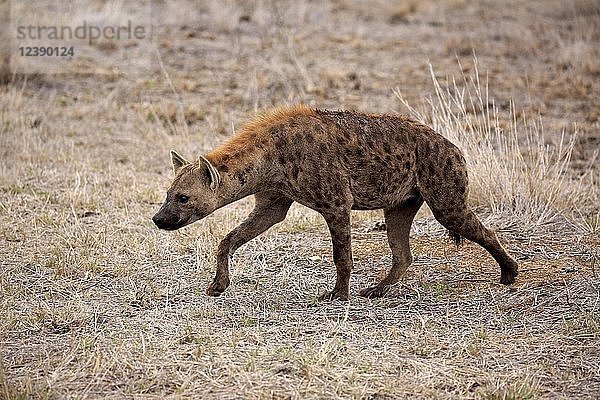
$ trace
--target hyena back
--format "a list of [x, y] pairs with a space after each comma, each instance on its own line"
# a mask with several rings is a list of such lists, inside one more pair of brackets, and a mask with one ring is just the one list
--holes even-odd
[[392, 265], [386, 277], [376, 285], [362, 290], [360, 294], [367, 297], [380, 297], [404, 275], [412, 260], [409, 244], [409, 234], [412, 221], [423, 202], [427, 202], [437, 220], [456, 237], [463, 237], [481, 245], [494, 257], [501, 269], [501, 284], [512, 284], [517, 276], [517, 264], [505, 251], [492, 231], [483, 226], [467, 204], [468, 186], [466, 163], [459, 149], [432, 129], [405, 116], [365, 114], [355, 112], [318, 110], [302, 106], [275, 109], [252, 121], [230, 140], [196, 162], [188, 162], [172, 150], [171, 155], [175, 176], [164, 203], [153, 219], [160, 229], [175, 230], [203, 218], [219, 208], [249, 195], [255, 195], [255, 208], [243, 222], [226, 236], [218, 246], [216, 276], [206, 292], [214, 297], [220, 295], [229, 285], [229, 258], [238, 248], [284, 219], [291, 204], [295, 201], [317, 211], [324, 217], [331, 235], [337, 276], [334, 288], [320, 298], [347, 300], [352, 262], [350, 223], [351, 210], [383, 209], [392, 256]]

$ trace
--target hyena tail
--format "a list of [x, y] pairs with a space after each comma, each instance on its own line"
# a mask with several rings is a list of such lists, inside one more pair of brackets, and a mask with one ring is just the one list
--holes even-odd
[[453, 241], [456, 246], [457, 247], [458, 247], [464, 243], [464, 238], [460, 235], [455, 232], [448, 230], [448, 234], [449, 238]]

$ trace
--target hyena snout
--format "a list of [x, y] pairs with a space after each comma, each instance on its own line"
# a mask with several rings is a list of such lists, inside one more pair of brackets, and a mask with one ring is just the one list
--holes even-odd
[[171, 224], [158, 213], [152, 217], [152, 220], [156, 226], [160, 229], [170, 230]]
[[168, 230], [175, 230], [185, 225], [187, 221], [182, 221], [179, 216], [174, 214], [168, 213], [162, 208], [152, 217], [152, 220], [159, 229]]

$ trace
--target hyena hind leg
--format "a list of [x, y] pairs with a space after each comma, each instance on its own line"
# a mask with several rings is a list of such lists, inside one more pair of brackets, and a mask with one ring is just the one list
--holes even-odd
[[398, 282], [405, 274], [412, 261], [412, 256], [409, 244], [409, 238], [410, 230], [414, 217], [424, 202], [420, 197], [407, 205], [403, 205], [399, 207], [384, 210], [384, 214], [387, 230], [388, 242], [392, 252], [392, 265], [386, 277], [374, 286], [363, 289], [358, 293], [364, 297], [371, 298], [382, 297], [389, 290], [390, 286]]
[[499, 265], [501, 270], [501, 276], [500, 283], [507, 285], [512, 284], [518, 274], [518, 265], [514, 259], [509, 256], [498, 240], [495, 233], [491, 230], [485, 227], [473, 212], [469, 208], [465, 208], [459, 211], [446, 212], [437, 210], [432, 210], [435, 217], [439, 222], [453, 233], [459, 235], [480, 245], [486, 249], [493, 257]]

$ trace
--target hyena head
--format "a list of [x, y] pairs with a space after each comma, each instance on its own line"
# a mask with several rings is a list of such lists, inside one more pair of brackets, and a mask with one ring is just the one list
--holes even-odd
[[171, 160], [175, 177], [169, 189], [164, 203], [152, 219], [158, 228], [168, 230], [175, 230], [201, 219], [212, 213], [218, 206], [217, 190], [220, 184], [220, 176], [215, 167], [201, 155], [197, 163], [191, 163], [186, 160], [175, 151], [171, 151]]

